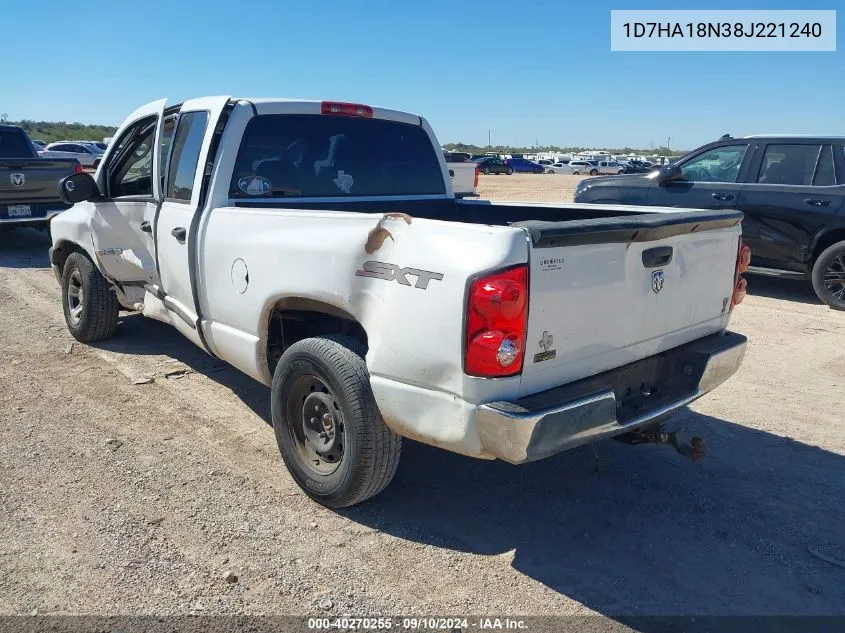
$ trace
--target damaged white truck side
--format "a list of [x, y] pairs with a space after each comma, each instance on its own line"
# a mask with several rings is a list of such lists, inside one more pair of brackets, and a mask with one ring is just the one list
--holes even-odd
[[741, 364], [746, 338], [726, 330], [733, 307], [743, 298], [748, 251], [741, 243], [740, 212], [592, 206], [456, 201], [440, 146], [427, 122], [418, 116], [359, 104], [209, 97], [167, 106], [164, 100], [139, 108], [120, 127], [94, 178], [87, 174], [68, 176], [60, 185], [65, 201], [76, 205], [53, 220], [51, 262], [61, 283], [67, 327], [79, 341], [95, 341], [113, 335], [121, 307], [172, 324], [196, 345], [270, 387], [273, 425], [281, 454], [294, 479], [315, 500], [332, 508], [356, 504], [380, 492], [395, 475], [403, 436], [472, 457], [522, 463], [609, 436], [644, 437], [658, 428], [661, 421], [730, 377]]

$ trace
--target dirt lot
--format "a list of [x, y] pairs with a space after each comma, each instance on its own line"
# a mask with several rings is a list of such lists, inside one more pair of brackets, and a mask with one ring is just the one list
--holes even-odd
[[[601, 614], [845, 614], [845, 569], [816, 556], [845, 562], [845, 414], [845, 315], [818, 305], [807, 284], [752, 278], [751, 295], [734, 315], [732, 327], [750, 337], [748, 355], [740, 373], [681, 417], [688, 432], [705, 437], [708, 456], [695, 465], [664, 446], [627, 447], [610, 441], [595, 446], [606, 467], [597, 475], [589, 446], [523, 467], [471, 460], [407, 441], [397, 477], [385, 494], [361, 507], [338, 513], [321, 508], [300, 493], [280, 462], [269, 420], [266, 388], [203, 354], [166, 325], [125, 314], [115, 338], [95, 348], [72, 343], [63, 323], [58, 285], [46, 265], [47, 238], [29, 230], [0, 234], [0, 612], [128, 614], [225, 613]], [[491, 176], [481, 179], [482, 194], [502, 199], [569, 200], [576, 176]]]

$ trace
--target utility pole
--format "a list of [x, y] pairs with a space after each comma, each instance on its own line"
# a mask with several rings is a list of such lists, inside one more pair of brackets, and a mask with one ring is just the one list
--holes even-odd
[[492, 130], [488, 129], [488, 149], [492, 149], [491, 138], [491, 131]]
[[671, 137], [668, 137], [667, 140], [667, 156], [671, 155], [670, 148]]

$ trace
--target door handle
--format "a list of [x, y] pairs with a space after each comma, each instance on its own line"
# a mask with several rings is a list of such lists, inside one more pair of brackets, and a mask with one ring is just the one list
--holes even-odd
[[662, 246], [645, 250], [642, 254], [642, 261], [645, 268], [653, 268], [666, 265], [671, 262], [673, 255], [673, 247], [669, 246]]
[[809, 205], [821, 207], [826, 207], [830, 205], [830, 200], [818, 199], [809, 198], [804, 200], [805, 203]]
[[733, 200], [734, 196], [733, 194], [713, 193], [712, 196], [714, 199], [722, 201], [728, 201]]
[[181, 242], [184, 242], [186, 238], [186, 229], [183, 227], [176, 227], [171, 230], [171, 235]]
[[141, 231], [148, 233], [152, 233], [152, 229], [149, 221], [143, 221], [140, 226]]

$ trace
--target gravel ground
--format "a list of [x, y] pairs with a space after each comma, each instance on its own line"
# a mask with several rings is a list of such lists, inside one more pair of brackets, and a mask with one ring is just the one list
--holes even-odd
[[[734, 378], [679, 417], [688, 432], [705, 438], [708, 454], [700, 464], [689, 462], [667, 447], [599, 443], [600, 472], [589, 446], [521, 467], [469, 459], [406, 441], [397, 479], [381, 496], [361, 507], [334, 513], [313, 503], [297, 489], [280, 460], [269, 421], [268, 392], [264, 387], [202, 353], [164, 324], [125, 314], [114, 339], [92, 348], [73, 342], [63, 324], [58, 285], [47, 267], [45, 236], [28, 230], [0, 235], [0, 614], [212, 614], [442, 614], [544, 615], [601, 613], [618, 618], [644, 614], [845, 614], [845, 546], [845, 417], [842, 412], [845, 356], [845, 315], [819, 305], [807, 284], [752, 278], [750, 297], [738, 308], [731, 326], [751, 339], [744, 367]], [[482, 176], [482, 195], [508, 199], [569, 200], [577, 176]]]

